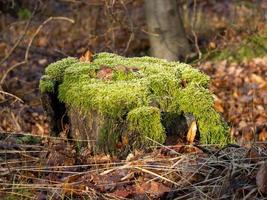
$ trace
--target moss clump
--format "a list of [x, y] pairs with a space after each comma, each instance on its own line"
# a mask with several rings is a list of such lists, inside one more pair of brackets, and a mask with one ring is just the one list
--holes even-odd
[[97, 142], [105, 149], [108, 145], [114, 146], [127, 129], [127, 134], [136, 133], [144, 141], [145, 136], [150, 138], [158, 142], [163, 143], [165, 139], [165, 132], [160, 121], [160, 113], [171, 113], [177, 115], [185, 113], [191, 113], [196, 117], [200, 131], [200, 138], [203, 143], [223, 144], [227, 142], [228, 138], [228, 127], [213, 107], [213, 100], [208, 88], [210, 78], [208, 76], [186, 64], [175, 62], [169, 62], [161, 59], [148, 57], [132, 58], [127, 58], [108, 53], [99, 53], [94, 56], [92, 62], [79, 62], [74, 58], [67, 58], [52, 64], [47, 67], [45, 76], [40, 83], [41, 92], [50, 92], [57, 91], [59, 100], [64, 103], [70, 108], [77, 109], [86, 115], [93, 111], [98, 113], [103, 121], [100, 130], [100, 140]]
[[73, 64], [78, 62], [78, 59], [70, 57], [68, 58], [66, 58], [51, 64], [45, 69], [45, 76], [43, 76], [40, 82], [39, 88], [42, 93], [47, 92], [54, 92], [55, 88], [56, 85], [61, 83], [63, 78], [64, 72], [65, 70]]
[[55, 81], [54, 81], [47, 75], [43, 75], [41, 79], [39, 85], [40, 90], [42, 93], [47, 92], [54, 92], [55, 86]]
[[259, 33], [252, 35], [248, 37], [240, 43], [233, 45], [231, 45], [227, 48], [213, 54], [211, 57], [216, 60], [227, 60], [237, 62], [241, 62], [246, 59], [249, 60], [253, 58], [258, 57], [265, 56], [267, 51], [267, 29], [261, 33]]
[[226, 130], [228, 129], [227, 125], [221, 118], [220, 114], [215, 111], [213, 107], [213, 99], [208, 89], [202, 87], [196, 84], [190, 84], [179, 92], [176, 100], [180, 106], [181, 110], [186, 113], [193, 113], [198, 122], [199, 130], [201, 134], [201, 141], [204, 143], [214, 144], [218, 143], [218, 142], [222, 144], [227, 143], [228, 139], [225, 135]]
[[128, 127], [130, 132], [136, 132], [140, 134], [140, 140], [145, 141], [147, 141], [147, 137], [153, 140], [157, 141], [163, 144], [166, 138], [164, 131], [164, 129], [161, 123], [161, 118], [160, 114], [161, 114], [160, 110], [156, 107], [147, 106], [143, 106], [134, 109], [129, 112], [127, 116]]

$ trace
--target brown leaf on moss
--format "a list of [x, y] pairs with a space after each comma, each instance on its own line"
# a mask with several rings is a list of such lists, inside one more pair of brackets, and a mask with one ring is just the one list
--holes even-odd
[[104, 66], [97, 72], [97, 77], [98, 79], [107, 80], [111, 80], [113, 72], [113, 70], [111, 68]]
[[87, 50], [85, 54], [81, 57], [80, 58], [79, 60], [82, 62], [92, 62], [93, 58], [93, 52], [92, 52], [88, 50]]

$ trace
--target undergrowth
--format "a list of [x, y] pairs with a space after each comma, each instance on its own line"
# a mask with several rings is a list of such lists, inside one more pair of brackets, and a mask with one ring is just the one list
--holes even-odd
[[234, 62], [241, 62], [245, 60], [249, 60], [253, 58], [260, 57], [266, 55], [267, 49], [267, 29], [266, 29], [261, 33], [256, 33], [248, 37], [240, 43], [233, 44], [229, 44], [229, 46], [228, 47], [218, 51], [214, 52], [210, 57], [215, 60], [226, 60]]

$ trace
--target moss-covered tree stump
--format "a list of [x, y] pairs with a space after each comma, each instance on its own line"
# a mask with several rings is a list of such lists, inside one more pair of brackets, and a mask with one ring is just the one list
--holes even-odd
[[95, 150], [112, 153], [123, 152], [128, 152], [132, 149], [146, 147], [154, 141], [158, 143], [164, 143], [166, 139], [166, 126], [164, 127], [162, 122], [163, 114], [168, 116], [169, 123], [173, 120], [180, 119], [172, 116], [180, 116], [188, 113], [193, 114], [197, 121], [200, 134], [200, 140], [202, 143], [219, 144], [223, 144], [227, 142], [228, 138], [228, 127], [213, 107], [213, 100], [211, 92], [208, 89], [209, 77], [206, 75], [186, 64], [175, 62], [170, 62], [160, 59], [148, 57], [125, 58], [114, 54], [106, 53], [100, 53], [93, 56], [92, 62], [81, 62], [75, 58], [67, 58], [51, 64], [46, 68], [45, 73], [40, 82], [40, 88], [45, 109], [54, 121], [53, 126], [55, 132], [60, 131], [60, 122], [66, 110], [67, 120], [71, 127], [71, 137], [82, 141], [86, 141], [87, 146]]

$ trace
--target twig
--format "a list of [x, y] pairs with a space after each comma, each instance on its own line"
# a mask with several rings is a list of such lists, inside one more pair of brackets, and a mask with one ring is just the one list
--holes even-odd
[[198, 59], [201, 59], [202, 57], [202, 52], [200, 50], [198, 43], [198, 39], [196, 34], [195, 31], [192, 30], [192, 33], [194, 37], [194, 41], [196, 49], [198, 53]]
[[26, 63], [26, 61], [22, 61], [22, 62], [17, 63], [12, 66], [9, 68], [8, 69], [4, 74], [1, 79], [0, 84], [0, 88], [2, 86], [9, 72], [16, 68], [17, 67]]
[[0, 65], [2, 65], [10, 56], [19, 45], [25, 36], [27, 32], [29, 26], [32, 19], [31, 17], [29, 21], [28, 19], [28, 21], [21, 36], [19, 37], [12, 48], [4, 58], [0, 61]]
[[9, 135], [13, 134], [11, 135], [16, 135], [31, 136], [41, 138], [45, 138], [58, 140], [71, 141], [75, 141], [84, 142], [82, 141], [89, 142], [95, 142], [95, 140], [91, 140], [75, 139], [71, 139], [59, 137], [48, 136], [42, 135], [38, 135], [22, 132], [12, 132], [4, 131], [0, 131], [0, 135], [3, 134]]
[[123, 53], [125, 54], [128, 50], [131, 42], [134, 40], [134, 27], [132, 19], [130, 15], [129, 16], [129, 12], [123, 0], [120, 1], [120, 2], [123, 7], [125, 11], [125, 13], [129, 21], [130, 27], [130, 29], [131, 33], [129, 38], [125, 49]]
[[193, 33], [194, 39], [195, 47], [198, 53], [198, 59], [201, 59], [202, 57], [202, 52], [200, 50], [198, 43], [198, 39], [196, 34], [194, 30], [195, 28], [197, 18], [196, 9], [197, 4], [196, 0], [194, 0], [193, 8], [193, 12], [192, 16], [193, 14], [191, 25], [192, 31], [192, 35]]
[[24, 101], [18, 97], [10, 93], [0, 90], [0, 94], [1, 92], [2, 94], [10, 96], [14, 98], [22, 103], [24, 103]]
[[[33, 41], [44, 25], [53, 20], [63, 20], [67, 21], [71, 23], [74, 23], [74, 20], [71, 19], [66, 17], [50, 17], [42, 23], [38, 28], [31, 39], [27, 47], [24, 59], [24, 61], [22, 61], [12, 66], [6, 71], [1, 79], [0, 83], [0, 88], [2, 88], [1, 86], [2, 86], [9, 72], [16, 68], [17, 67], [22, 65], [28, 63], [28, 60], [30, 49], [32, 45]], [[22, 40], [26, 34], [27, 30], [31, 20], [29, 20], [24, 30], [25, 30], [23, 34], [21, 36], [17, 41], [11, 50], [8, 54], [0, 63], [0, 66], [3, 62], [7, 61], [6, 60], [19, 45], [19, 44]], [[0, 91], [0, 93], [11, 96], [23, 103], [23, 101], [18, 97], [12, 94], [2, 91]]]
[[31, 39], [27, 47], [25, 55], [25, 61], [28, 62], [29, 52], [31, 46], [33, 42], [33, 41], [37, 35], [43, 27], [45, 25], [49, 22], [53, 20], [63, 20], [67, 21], [71, 23], [72, 23], [76, 22], [72, 19], [65, 17], [50, 17], [44, 21], [38, 28]]

